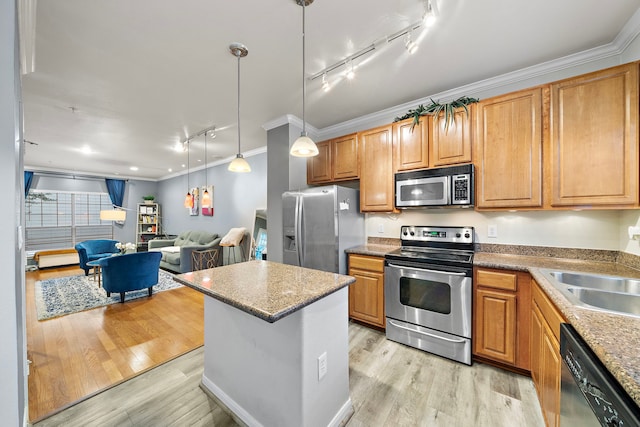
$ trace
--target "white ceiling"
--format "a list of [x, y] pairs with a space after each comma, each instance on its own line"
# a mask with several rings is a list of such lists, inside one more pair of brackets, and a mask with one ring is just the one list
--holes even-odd
[[[184, 170], [188, 155], [171, 150], [175, 143], [213, 124], [219, 128], [217, 138], [208, 144], [209, 163], [234, 155], [237, 150], [237, 60], [227, 51], [231, 42], [245, 43], [250, 54], [241, 60], [241, 124], [243, 152], [266, 146], [264, 124], [288, 113], [302, 118], [302, 8], [292, 0], [236, 0], [224, 2], [207, 0], [40, 0], [37, 5], [35, 72], [23, 76], [25, 139], [39, 144], [26, 146], [25, 164], [30, 168], [155, 179]], [[418, 52], [408, 56], [401, 37], [355, 62], [358, 74], [352, 82], [342, 78], [343, 66], [327, 76], [331, 82], [340, 79], [328, 93], [321, 91], [321, 79], [307, 82], [306, 123], [319, 129], [470, 83], [611, 43], [640, 6], [640, 0], [604, 2], [600, 0], [438, 0], [439, 18], [436, 25], [423, 34]], [[380, 39], [420, 20], [423, 10], [422, 0], [317, 0], [306, 8], [307, 77]], [[203, 166], [204, 157], [202, 136], [191, 143], [191, 167]], [[93, 152], [87, 156], [80, 151], [86, 144]], [[140, 167], [135, 173], [130, 166]]]

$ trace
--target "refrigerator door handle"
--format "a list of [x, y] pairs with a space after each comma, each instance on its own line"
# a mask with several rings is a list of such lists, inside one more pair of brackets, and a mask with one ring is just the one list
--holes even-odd
[[302, 247], [303, 243], [301, 240], [301, 236], [302, 204], [302, 195], [296, 195], [295, 214], [295, 221], [294, 234], [296, 245], [296, 250], [298, 266], [302, 267], [303, 265], [302, 260]]
[[294, 218], [293, 236], [295, 240], [296, 244], [296, 261], [298, 262], [297, 266], [302, 267], [302, 261], [300, 235], [300, 206], [301, 198], [299, 194], [296, 194], [296, 205], [294, 214]]

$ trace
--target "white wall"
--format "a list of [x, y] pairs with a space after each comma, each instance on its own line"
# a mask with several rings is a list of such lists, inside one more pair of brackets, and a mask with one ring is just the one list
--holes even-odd
[[[475, 227], [477, 243], [485, 243], [599, 249], [608, 250], [624, 250], [619, 231], [624, 224], [624, 230], [634, 218], [623, 217], [623, 211], [570, 211], [552, 212], [548, 211], [530, 212], [478, 212], [462, 209], [422, 209], [403, 211], [399, 214], [368, 214], [366, 220], [367, 236], [399, 238], [401, 225], [420, 225], [471, 226]], [[498, 230], [498, 238], [487, 238], [487, 225], [496, 225]], [[638, 211], [630, 211], [635, 213], [635, 219], [638, 220]]]
[[[161, 204], [161, 212], [163, 231], [169, 234], [177, 234], [189, 230], [203, 230], [223, 236], [233, 227], [245, 227], [251, 233], [256, 209], [264, 209], [267, 205], [267, 153], [262, 153], [246, 158], [252, 169], [250, 173], [236, 173], [228, 171], [228, 163], [209, 167], [205, 179], [205, 169], [190, 172], [187, 184], [187, 174], [163, 180], [158, 183], [158, 195], [156, 201]], [[208, 185], [213, 185], [214, 216], [190, 216], [188, 210], [183, 205], [184, 200], [188, 187], [201, 187], [205, 185], [205, 180]]]
[[24, 204], [22, 150], [20, 95], [16, 25], [16, 1], [2, 1], [0, 5], [0, 95], [0, 175], [0, 182], [2, 183], [5, 209], [0, 210], [0, 228], [4, 243], [0, 247], [0, 267], [3, 273], [2, 297], [0, 301], [0, 400], [0, 424], [8, 426], [23, 425], [26, 413], [26, 387], [25, 366], [26, 352], [25, 335], [24, 248], [20, 243], [24, 234], [20, 225], [24, 223], [23, 208]]

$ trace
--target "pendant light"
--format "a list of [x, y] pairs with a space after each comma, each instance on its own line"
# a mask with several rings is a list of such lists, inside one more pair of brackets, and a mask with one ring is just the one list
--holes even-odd
[[237, 117], [238, 125], [237, 123], [238, 133], [238, 152], [235, 159], [229, 164], [228, 171], [237, 172], [243, 173], [252, 171], [251, 170], [250, 166], [241, 153], [240, 124], [240, 58], [248, 55], [248, 49], [242, 43], [232, 43], [229, 47], [231, 54], [237, 57], [238, 67], [238, 108]]
[[313, 0], [295, 0], [298, 5], [302, 6], [302, 69], [303, 96], [302, 114], [303, 128], [300, 137], [295, 141], [290, 150], [290, 155], [298, 157], [310, 157], [318, 155], [318, 148], [312, 139], [307, 136], [306, 128], [305, 113], [306, 82], [305, 51], [305, 7], [313, 2]]
[[194, 198], [190, 191], [189, 177], [190, 173], [190, 168], [189, 149], [189, 145], [190, 141], [188, 139], [186, 142], [188, 160], [187, 165], [187, 177], [188, 191], [185, 197], [184, 203], [184, 207], [189, 209], [193, 208], [194, 204]]
[[[208, 179], [207, 151], [207, 136], [208, 130], [204, 134], [205, 156], [205, 188], [202, 197], [201, 203], [203, 208], [207, 208], [211, 207], [211, 199], [210, 195], [208, 191]], [[215, 132], [215, 126], [213, 131]]]

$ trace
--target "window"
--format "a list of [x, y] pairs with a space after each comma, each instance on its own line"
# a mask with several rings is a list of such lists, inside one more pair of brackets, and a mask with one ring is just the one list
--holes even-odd
[[100, 210], [112, 208], [112, 203], [107, 193], [67, 193], [36, 191], [31, 190], [25, 201], [26, 251], [33, 251], [50, 249], [73, 248], [77, 242], [93, 239], [113, 239], [113, 223], [109, 221], [101, 221], [99, 214]]

